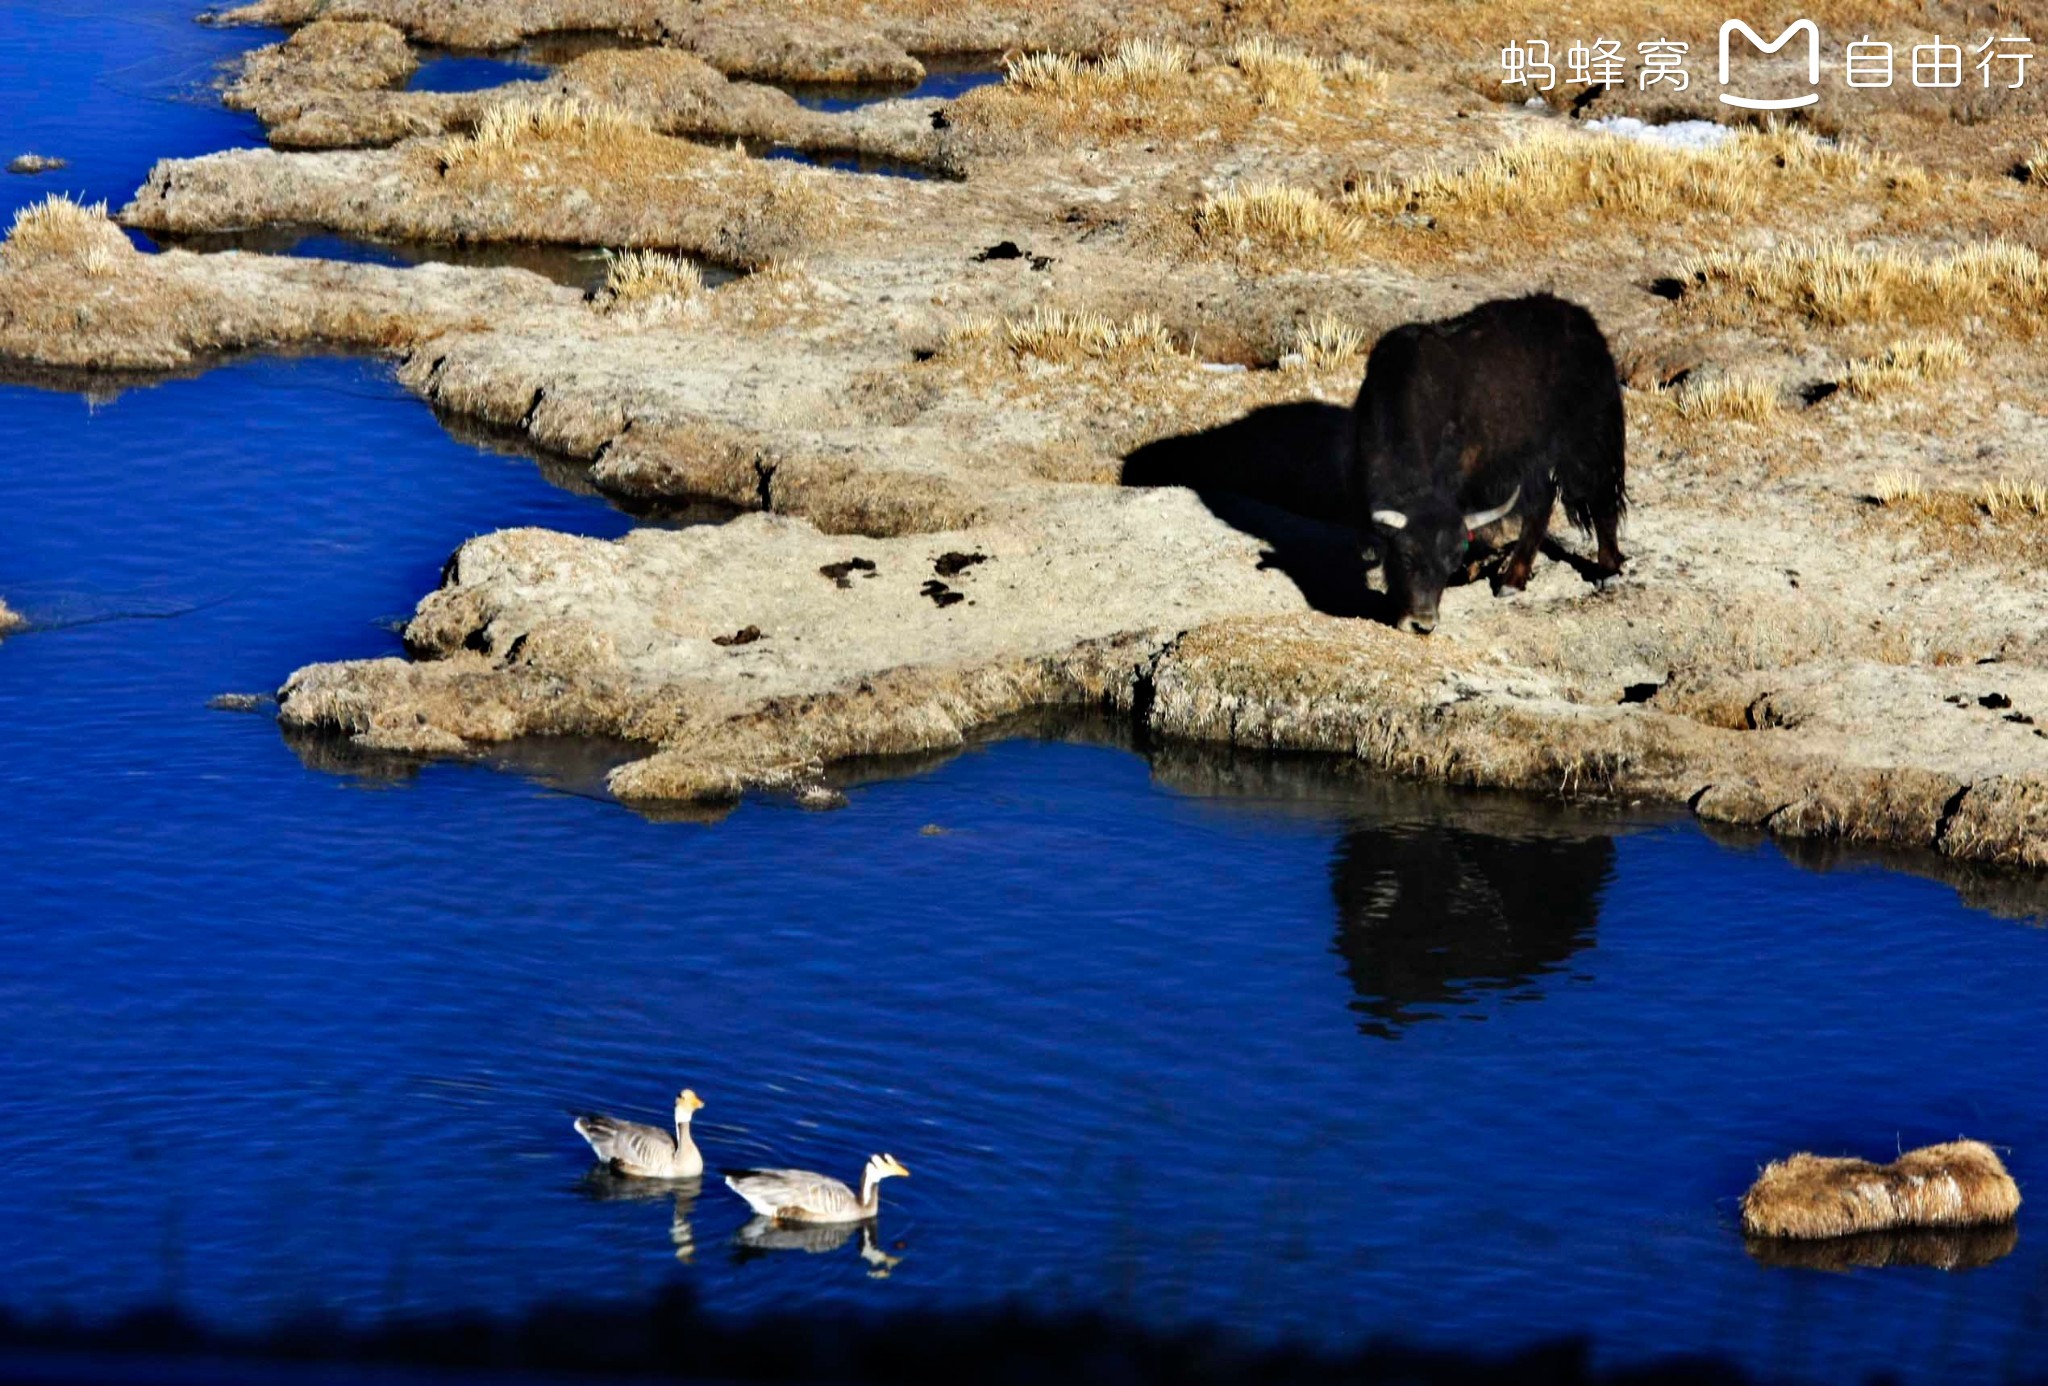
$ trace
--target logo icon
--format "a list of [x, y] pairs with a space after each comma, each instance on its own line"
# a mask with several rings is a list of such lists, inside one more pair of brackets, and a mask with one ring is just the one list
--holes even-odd
[[[1820, 37], [1817, 25], [1810, 19], [1800, 19], [1789, 26], [1774, 40], [1768, 43], [1743, 20], [1730, 20], [1722, 24], [1719, 35], [1719, 80], [1724, 89], [1730, 81], [1730, 35], [1739, 31], [1756, 49], [1765, 54], [1776, 53], [1803, 32], [1807, 40], [1807, 67], [1809, 84], [1817, 87], [1820, 79]], [[1793, 97], [1775, 98], [1754, 98], [1730, 94], [1724, 90], [1719, 99], [1725, 104], [1751, 110], [1787, 110], [1816, 104], [1820, 94], [1816, 91]]]

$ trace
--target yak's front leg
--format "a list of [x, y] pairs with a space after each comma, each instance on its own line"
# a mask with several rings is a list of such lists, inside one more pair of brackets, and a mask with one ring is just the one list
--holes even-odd
[[1537, 553], [1546, 537], [1555, 499], [1555, 486], [1547, 482], [1539, 488], [1531, 488], [1535, 494], [1525, 495], [1519, 514], [1521, 525], [1520, 534], [1496, 580], [1495, 594], [1524, 590], [1530, 578]]

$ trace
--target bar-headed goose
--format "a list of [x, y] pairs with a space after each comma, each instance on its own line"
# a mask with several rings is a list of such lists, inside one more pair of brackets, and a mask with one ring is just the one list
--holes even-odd
[[891, 1176], [908, 1177], [909, 1171], [888, 1154], [872, 1155], [864, 1170], [859, 1195], [842, 1182], [811, 1171], [766, 1169], [727, 1171], [725, 1182], [760, 1215], [794, 1223], [854, 1223], [875, 1217], [879, 1206], [879, 1181]]
[[705, 1164], [689, 1133], [692, 1114], [705, 1105], [693, 1091], [685, 1089], [675, 1100], [673, 1134], [655, 1127], [598, 1114], [579, 1115], [574, 1124], [596, 1155], [619, 1174], [654, 1179], [689, 1179], [701, 1176]]

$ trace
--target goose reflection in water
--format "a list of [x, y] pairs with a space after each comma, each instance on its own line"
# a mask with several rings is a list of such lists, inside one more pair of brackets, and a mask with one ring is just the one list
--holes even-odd
[[838, 1251], [858, 1234], [860, 1259], [867, 1264], [870, 1278], [885, 1279], [903, 1259], [882, 1250], [874, 1221], [831, 1224], [795, 1223], [758, 1215], [741, 1227], [734, 1238], [735, 1260], [743, 1262], [777, 1251], [799, 1251], [811, 1254], [828, 1254]]
[[702, 1179], [665, 1180], [629, 1177], [616, 1173], [605, 1163], [593, 1165], [577, 1187], [582, 1195], [596, 1202], [641, 1203], [651, 1204], [671, 1200], [672, 1208], [670, 1237], [677, 1261], [692, 1262], [696, 1248], [690, 1218], [702, 1189]]
[[1362, 1032], [1392, 1038], [1406, 1026], [1470, 1006], [1481, 992], [1502, 992], [1521, 997], [1538, 995], [1534, 983], [1593, 942], [1602, 892], [1613, 872], [1615, 850], [1612, 838], [1520, 829], [1476, 831], [1441, 820], [1416, 823], [1377, 822], [1346, 831], [1332, 856], [1331, 885], [1339, 917], [1336, 946], [1356, 994]]

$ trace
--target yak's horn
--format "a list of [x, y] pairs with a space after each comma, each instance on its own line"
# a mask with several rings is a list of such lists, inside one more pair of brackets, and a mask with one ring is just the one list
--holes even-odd
[[1501, 519], [1514, 509], [1519, 500], [1521, 488], [1518, 484], [1515, 490], [1505, 502], [1498, 507], [1464, 516], [1464, 522], [1468, 531], [1475, 532]]
[[1375, 510], [1371, 516], [1374, 523], [1384, 528], [1397, 531], [1406, 528], [1407, 518], [1403, 512], [1392, 510]]

